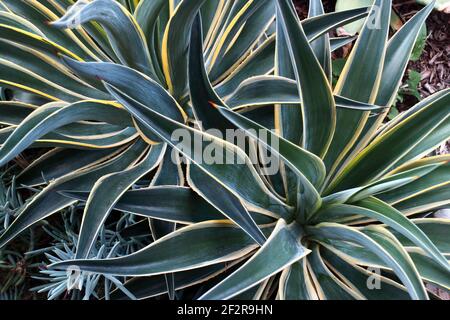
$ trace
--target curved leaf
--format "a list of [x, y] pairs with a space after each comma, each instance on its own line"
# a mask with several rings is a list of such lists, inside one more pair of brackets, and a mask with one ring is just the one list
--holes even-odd
[[120, 198], [131, 186], [135, 182], [144, 175], [154, 169], [160, 162], [166, 146], [164, 143], [153, 147], [148, 152], [144, 159], [137, 164], [120, 172], [113, 173], [104, 176], [95, 183], [90, 194], [85, 207], [82, 220], [75, 258], [87, 258], [102, 225], [103, 225], [114, 206]]
[[[66, 13], [63, 17], [56, 21], [52, 22], [52, 26], [59, 28], [74, 28], [91, 21], [95, 21], [104, 27], [115, 53], [119, 58], [122, 63], [151, 76], [154, 80], [158, 79], [155, 74], [148, 50], [146, 40], [141, 30], [131, 14], [116, 1], [108, 0], [96, 0], [91, 2], [81, 1], [76, 2]], [[133, 46], [131, 49], [130, 44]]]
[[428, 297], [425, 288], [415, 267], [413, 262], [403, 248], [393, 236], [389, 235], [379, 227], [373, 227], [362, 229], [359, 231], [353, 228], [333, 223], [322, 223], [314, 227], [310, 227], [306, 230], [318, 240], [325, 239], [323, 240], [331, 239], [342, 240], [352, 242], [368, 249], [386, 264], [394, 270], [396, 274], [407, 288], [410, 295], [413, 299], [427, 299]]
[[132, 254], [123, 257], [98, 260], [70, 260], [48, 266], [53, 269], [59, 269], [77, 265], [81, 270], [98, 273], [129, 276], [145, 276], [162, 274], [199, 268], [234, 260], [244, 256], [254, 250], [257, 246], [251, 238], [239, 228], [234, 227], [231, 223], [217, 221], [200, 223], [182, 228], [163, 237], [144, 248]]
[[[376, 0], [373, 5], [371, 11], [357, 40], [335, 87], [334, 93], [354, 100], [371, 104], [375, 102], [377, 93], [379, 89], [382, 70], [386, 52], [392, 1]], [[351, 110], [344, 110], [340, 109], [337, 111], [336, 130], [339, 134], [335, 135], [325, 158], [328, 171], [332, 174], [344, 159], [360, 135], [369, 116], [369, 112], [363, 112]]]
[[[400, 121], [392, 125], [391, 128], [378, 137], [348, 164], [330, 188], [338, 191], [349, 187], [366, 183], [383, 174], [395, 165], [396, 162], [407, 152], [415, 147], [429, 132], [435, 128], [449, 116], [450, 100], [450, 90], [444, 90], [425, 100]], [[386, 151], [388, 146], [389, 153]]]
[[247, 210], [242, 204], [239, 198], [234, 195], [219, 183], [215, 179], [204, 172], [197, 166], [188, 165], [188, 181], [190, 186], [207, 201], [225, 216], [234, 222], [240, 227], [261, 246], [267, 240], [259, 228]]
[[277, 224], [271, 235], [266, 242], [247, 262], [225, 279], [201, 296], [199, 300], [228, 299], [254, 286], [280, 271], [284, 268], [301, 259], [311, 252], [300, 244], [299, 235], [300, 232], [295, 224], [288, 226], [284, 220], [280, 219]]
[[291, 58], [292, 67], [297, 80], [299, 93], [302, 101], [301, 107], [303, 119], [303, 140], [302, 144], [304, 148], [320, 156], [324, 155], [327, 150], [334, 132], [336, 120], [336, 109], [330, 86], [320, 65], [316, 59], [301, 25], [296, 14], [292, 9], [287, 0], [277, 0], [277, 10], [278, 18], [282, 23], [282, 30], [278, 30], [285, 33], [285, 37]]
[[[206, 133], [194, 129], [172, 120], [157, 112], [152, 109], [155, 101], [150, 105], [145, 105], [141, 104], [123, 92], [106, 83], [107, 88], [127, 109], [135, 117], [139, 124], [152, 131], [172, 147], [183, 154], [195, 164], [199, 166], [206, 172], [217, 179], [233, 193], [241, 197], [248, 203], [270, 213], [271, 210], [281, 215], [287, 215], [289, 211], [285, 205], [273, 195], [265, 186], [251, 163], [251, 159], [240, 149], [232, 144]], [[209, 149], [216, 150], [220, 159], [213, 158], [213, 161], [203, 159], [205, 149], [208, 145]], [[193, 141], [202, 144], [200, 148], [193, 146]], [[230, 160], [234, 164], [229, 164]]]
[[123, 110], [111, 104], [94, 101], [82, 101], [66, 106], [61, 106], [61, 104], [49, 104], [38, 109], [29, 115], [13, 132], [0, 149], [0, 166], [5, 164], [29, 146], [36, 140], [55, 129], [63, 126], [67, 124], [83, 120], [109, 121], [113, 123], [124, 125], [128, 124], [127, 118], [130, 118]]
[[130, 147], [106, 162], [81, 171], [70, 174], [52, 182], [21, 209], [20, 213], [8, 229], [0, 235], [0, 248], [14, 238], [24, 230], [35, 223], [66, 207], [75, 202], [74, 200], [65, 197], [58, 193], [59, 191], [68, 190], [89, 191], [98, 179], [107, 174], [123, 170], [133, 163], [141, 156], [147, 145], [141, 139]]

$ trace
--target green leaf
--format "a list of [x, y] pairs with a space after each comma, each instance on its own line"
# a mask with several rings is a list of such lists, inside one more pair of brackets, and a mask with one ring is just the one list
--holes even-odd
[[84, 59], [89, 60], [98, 59], [93, 51], [88, 47], [70, 30], [59, 30], [55, 28], [49, 28], [48, 23], [58, 18], [55, 14], [41, 3], [43, 1], [25, 1], [5, 0], [1, 2], [7, 7], [9, 11], [26, 18], [26, 20], [30, 22], [42, 32], [45, 34], [44, 38], [61, 46], [74, 53]]
[[315, 279], [315, 283], [316, 289], [321, 300], [362, 300], [364, 297], [350, 288], [337, 277], [330, 270], [326, 265], [319, 251], [319, 247], [316, 243], [313, 248], [311, 254], [307, 257], [310, 267], [310, 271], [313, 275], [313, 279]]
[[426, 255], [424, 255], [420, 249], [414, 248], [408, 248], [408, 252], [413, 260], [423, 279], [433, 283], [444, 288], [445, 290], [450, 291], [450, 279], [449, 272], [444, 270], [433, 260]]
[[195, 191], [225, 216], [234, 222], [240, 227], [261, 246], [267, 240], [259, 228], [245, 207], [244, 207], [239, 198], [229, 191], [213, 178], [196, 166], [188, 165], [188, 183], [193, 189]]
[[362, 7], [338, 12], [334, 12], [321, 15], [303, 20], [302, 23], [303, 28], [309, 40], [311, 41], [332, 30], [344, 25], [364, 18], [369, 14], [371, 7]]
[[330, 48], [331, 52], [333, 52], [338, 49], [354, 41], [357, 37], [345, 36], [343, 37], [338, 37], [330, 38]]
[[309, 254], [310, 250], [306, 249], [300, 242], [299, 237], [300, 232], [295, 224], [288, 226], [284, 220], [280, 219], [277, 224], [271, 235], [263, 246], [243, 265], [224, 280], [215, 286], [200, 297], [200, 300], [209, 300], [228, 299], [256, 285]]
[[[330, 84], [332, 80], [331, 68], [332, 70], [331, 61], [331, 54], [330, 39], [328, 34], [324, 34], [310, 43], [311, 47], [313, 50], [317, 59], [322, 67], [323, 70], [328, 80]], [[313, 17], [325, 14], [321, 0], [309, 0], [309, 8], [308, 17]]]
[[[450, 219], [440, 218], [420, 218], [411, 220], [434, 244], [438, 248], [440, 252], [447, 254], [450, 253], [450, 245], [448, 241], [448, 235], [450, 231]], [[414, 242], [391, 228], [390, 227], [391, 231], [399, 240], [404, 246], [415, 246]]]
[[203, 48], [202, 44], [203, 34], [200, 16], [198, 14], [192, 26], [189, 54], [189, 70], [188, 74], [190, 101], [191, 101], [194, 115], [202, 130], [215, 129], [220, 130], [221, 134], [225, 134], [227, 128], [233, 128], [233, 125], [224, 119], [213, 105], [214, 104], [224, 105], [224, 104], [214, 91], [209, 81], [207, 73], [205, 68], [203, 56]]
[[13, 125], [18, 125], [30, 114], [37, 108], [35, 106], [17, 101], [0, 101], [0, 123], [4, 125], [15, 126]]
[[[330, 250], [338, 255], [342, 258], [350, 261], [355, 264], [363, 266], [368, 266], [390, 270], [390, 267], [366, 247], [353, 244], [349, 242], [337, 241], [331, 241], [324, 239], [322, 243]], [[431, 282], [443, 287], [449, 290], [450, 286], [448, 272], [444, 271], [440, 265], [424, 254], [423, 254], [421, 249], [415, 248], [406, 248], [409, 255], [423, 280]], [[330, 244], [325, 244], [326, 241]]]
[[[119, 61], [119, 59], [112, 48], [105, 31], [100, 25], [95, 22], [84, 23], [83, 28], [78, 28], [72, 31], [84, 44], [93, 50], [97, 57], [104, 61]], [[56, 14], [56, 18], [50, 20], [55, 20], [63, 16], [70, 8], [74, 4], [73, 0], [45, 0], [45, 5]], [[50, 28], [56, 30], [58, 29]]]
[[[104, 81], [116, 87], [121, 90], [128, 92], [135, 99], [143, 104], [153, 100], [155, 96], [158, 96], [162, 103], [153, 105], [156, 111], [177, 121], [184, 122], [186, 118], [186, 114], [172, 97], [166, 92], [164, 88], [150, 78], [135, 70], [121, 65], [109, 63], [84, 63], [63, 57], [65, 63], [80, 76], [87, 78], [92, 81]], [[143, 133], [143, 138], [152, 144], [161, 141], [158, 137], [139, 125], [137, 126]]]
[[416, 213], [432, 211], [448, 205], [450, 201], [448, 194], [450, 190], [450, 182], [447, 181], [428, 190], [423, 191], [394, 204], [394, 207], [398, 210], [403, 212], [404, 214], [409, 215]]
[[308, 227], [307, 232], [319, 241], [323, 240], [332, 239], [341, 240], [351, 242], [367, 248], [393, 270], [407, 288], [412, 299], [427, 299], [428, 297], [425, 288], [415, 267], [413, 262], [401, 245], [395, 238], [382, 228], [373, 226], [364, 228], [359, 231], [354, 228], [332, 223], [322, 223], [314, 227]]
[[420, 31], [417, 39], [414, 46], [413, 50], [411, 54], [410, 60], [414, 62], [419, 60], [425, 48], [428, 34], [426, 25], [424, 23], [420, 29]]
[[[256, 139], [272, 152], [280, 156], [293, 171], [298, 173], [299, 176], [305, 176], [311, 183], [317, 187], [319, 187], [325, 178], [325, 168], [320, 158], [313, 154], [297, 146], [283, 138], [273, 133], [269, 130], [240, 114], [223, 107], [217, 106], [220, 113], [226, 118], [237, 126], [245, 130], [248, 135]], [[277, 139], [279, 144], [278, 148], [273, 148], [271, 142]]]
[[83, 150], [56, 148], [46, 153], [42, 156], [38, 158], [23, 170], [20, 173], [17, 177], [18, 183], [28, 186], [36, 186], [61, 177], [76, 171], [95, 165], [108, 159], [114, 151], [110, 149], [90, 150]]
[[63, 17], [56, 21], [52, 22], [52, 26], [59, 28], [75, 28], [85, 23], [93, 21], [98, 22], [106, 31], [109, 40], [115, 53], [119, 58], [121, 63], [148, 75], [155, 80], [157, 79], [147, 46], [146, 40], [140, 28], [131, 14], [118, 3], [114, 1], [106, 0], [96, 0], [92, 2], [79, 1], [69, 9]]
[[[296, 103], [295, 104], [275, 105], [275, 127], [281, 136], [295, 144], [300, 145], [302, 141], [303, 127], [302, 110], [300, 105]], [[274, 62], [274, 72], [276, 76], [281, 76], [290, 79], [297, 79], [293, 69], [294, 66], [291, 60], [287, 35], [283, 30], [283, 24], [282, 19], [276, 19], [276, 42]], [[291, 204], [295, 198], [297, 178], [287, 169], [283, 178], [285, 182], [286, 188], [287, 199]], [[301, 100], [301, 95], [295, 80], [295, 90], [292, 91], [296, 102]], [[239, 88], [233, 93], [239, 97], [240, 93]], [[285, 86], [279, 85], [272, 87], [281, 89]], [[246, 82], [244, 82], [240, 86], [245, 89]], [[285, 96], [279, 92], [277, 96], [281, 97]], [[249, 83], [252, 79], [247, 79]], [[258, 93], [263, 93], [259, 89]], [[289, 2], [290, 6], [293, 3]]]
[[[334, 93], [357, 101], [374, 104], [380, 84], [380, 78], [385, 57], [389, 30], [389, 23], [392, 1], [376, 0], [360, 34], [357, 41], [354, 46], [336, 85]], [[337, 111], [336, 132], [340, 133], [335, 135], [325, 158], [325, 162], [328, 170], [332, 175], [341, 162], [344, 161], [347, 154], [357, 140], [369, 116], [369, 112], [363, 112], [352, 110], [345, 110], [339, 109]]]
[[36, 140], [55, 129], [63, 126], [67, 124], [83, 120], [87, 120], [108, 121], [115, 124], [127, 125], [129, 122], [129, 117], [123, 110], [111, 104], [92, 101], [82, 101], [70, 105], [64, 106], [59, 103], [52, 103], [37, 109], [26, 118], [13, 132], [0, 149], [0, 166], [5, 164], [29, 146]]
[[412, 160], [417, 159], [426, 155], [430, 153], [436, 149], [444, 143], [450, 138], [449, 132], [450, 128], [450, 116], [443, 121], [436, 127], [412, 149], [403, 156], [395, 165], [397, 167]]
[[187, 57], [186, 52], [189, 46], [190, 33], [192, 24], [198, 11], [206, 0], [193, 0], [191, 1], [182, 1], [174, 13], [170, 18], [164, 34], [162, 50], [162, 64], [164, 73], [170, 93], [177, 99], [184, 95], [187, 85]]
[[427, 18], [432, 11], [432, 5], [429, 5], [415, 15], [397, 32], [393, 36], [388, 43], [381, 76], [380, 85], [376, 99], [375, 104], [387, 107], [385, 111], [381, 113], [376, 117], [372, 117], [368, 119], [363, 132], [364, 134], [360, 139], [358, 147], [363, 147], [372, 136], [382, 123], [389, 111], [389, 107], [394, 104], [396, 97], [409, 61], [412, 50], [421, 29], [424, 25]]
[[[109, 173], [123, 170], [133, 163], [140, 157], [147, 146], [141, 139], [134, 143], [134, 144], [106, 162], [83, 170], [74, 172], [52, 182], [45, 188], [28, 202], [20, 211], [20, 213], [8, 229], [0, 235], [0, 248], [6, 244], [27, 228], [39, 221], [66, 207], [76, 201], [67, 198], [59, 193], [59, 191], [68, 190], [89, 191], [98, 179]], [[114, 155], [117, 151], [112, 152]]]
[[233, 93], [243, 81], [249, 78], [260, 75], [267, 74], [274, 68], [275, 44], [275, 35], [273, 35], [256, 48], [239, 66], [237, 66], [229, 76], [215, 86], [215, 90], [218, 95], [224, 98]]
[[[145, 277], [138, 277], [132, 278], [123, 285], [138, 299], [146, 299], [164, 294], [167, 292], [167, 286], [165, 277], [162, 275], [155, 275], [157, 276]], [[174, 273], [176, 288], [176, 290], [184, 289], [206, 281], [220, 274], [228, 269], [224, 263], [211, 266]], [[129, 297], [119, 290], [114, 290], [111, 294], [111, 300], [128, 300]]]
[[404, 155], [412, 149], [436, 127], [448, 118], [449, 112], [450, 90], [443, 90], [418, 104], [405, 114], [400, 115], [401, 119], [391, 121], [387, 130], [376, 138], [373, 142], [348, 164], [333, 184], [330, 189], [337, 191], [372, 181], [386, 172], [395, 165], [398, 160]]
[[[296, 104], [275, 105], [274, 111], [274, 126], [278, 134], [295, 145], [301, 145], [303, 132], [303, 117], [301, 105]], [[297, 79], [294, 70], [294, 66], [291, 60], [287, 33], [283, 32], [283, 24], [282, 19], [277, 18], [275, 22], [276, 24], [276, 42], [274, 62], [274, 71], [275, 75], [285, 77], [291, 79]], [[298, 201], [299, 183], [297, 175], [288, 168], [284, 167], [281, 163], [280, 170], [284, 194], [286, 195], [286, 202], [291, 205], [296, 206]], [[298, 101], [301, 101], [301, 97], [296, 80], [294, 95], [298, 97]], [[284, 86], [275, 86], [272, 88], [281, 88]], [[292, 2], [289, 2], [292, 8]], [[246, 84], [242, 83], [243, 87]], [[257, 90], [261, 93], [263, 91]], [[277, 15], [279, 14], [277, 10]]]
[[318, 298], [317, 294], [309, 274], [307, 264], [307, 259], [303, 259], [299, 261], [284, 269], [280, 277], [280, 283], [278, 292], [281, 300], [317, 300]]
[[[196, 165], [200, 166], [203, 170], [216, 179], [230, 191], [247, 202], [270, 215], [272, 209], [276, 214], [285, 215], [290, 214], [286, 206], [269, 191], [254, 168], [249, 157], [239, 148], [223, 140], [172, 120], [153, 110], [154, 105], [164, 106], [164, 100], [158, 100], [148, 101], [146, 105], [141, 104], [128, 95], [109, 84], [105, 84], [107, 88], [127, 109], [135, 118], [140, 125], [152, 131], [172, 147], [183, 154]], [[203, 157], [206, 146], [210, 150], [219, 150], [220, 162], [215, 157], [211, 164], [204, 161]], [[201, 148], [194, 148], [192, 141], [201, 142]], [[233, 160], [234, 164], [224, 163], [226, 159]]]
[[[152, 187], [133, 190], [125, 192], [115, 205], [114, 210], [131, 213], [142, 216], [147, 217], [185, 224], [191, 224], [211, 220], [218, 220], [223, 219], [223, 215], [216, 209], [199, 196], [191, 189], [186, 187], [172, 186], [154, 186]], [[60, 193], [75, 200], [87, 201], [90, 193], [84, 192], [78, 192], [66, 190]]]
[[210, 80], [214, 83], [220, 81], [236, 67], [251, 50], [254, 45], [273, 20], [275, 15], [273, 0], [259, 0], [257, 1], [241, 1], [246, 4], [238, 11], [234, 15], [230, 15], [230, 19], [224, 31], [216, 41], [216, 45], [213, 49], [212, 53], [208, 60]]
[[316, 59], [297, 16], [289, 4], [288, 0], [277, 0], [278, 8], [278, 17], [282, 23], [282, 30], [285, 34], [290, 54], [294, 72], [297, 80], [299, 92], [302, 102], [303, 130], [303, 140], [302, 144], [304, 148], [320, 156], [324, 155], [327, 150], [333, 136], [336, 120], [336, 109], [330, 86], [320, 65]]
[[[284, 77], [267, 75], [265, 76], [257, 76], [249, 78], [241, 83], [235, 91], [229, 96], [225, 100], [227, 106], [233, 109], [262, 105], [283, 104], [279, 108], [281, 112], [290, 112], [290, 109], [299, 110], [299, 105], [302, 101], [300, 99], [297, 85], [295, 81]], [[344, 108], [365, 111], [374, 110], [378, 110], [382, 107], [356, 101], [340, 96], [335, 95], [334, 100], [337, 108]]]
[[[220, 220], [224, 218], [223, 214], [202, 198], [190, 188], [177, 186], [152, 186], [152, 187], [126, 191], [114, 206], [114, 210], [131, 213], [137, 215], [172, 222], [183, 224], [192, 224], [212, 220]], [[71, 198], [82, 201], [87, 201], [89, 192], [71, 191], [66, 190], [59, 193]], [[273, 222], [271, 218], [263, 215], [251, 212], [252, 216], [258, 224], [269, 224]]]
[[[75, 101], [88, 98], [99, 99], [107, 99], [108, 95], [90, 86], [74, 76], [57, 60], [49, 58], [47, 53], [43, 55], [39, 52], [28, 46], [17, 45], [13, 42], [2, 42], [0, 49], [0, 57], [2, 60], [2, 67], [5, 71], [10, 68], [18, 69], [15, 74], [10, 74], [3, 71], [0, 78], [4, 81], [12, 82], [38, 90], [55, 97], [68, 101]], [[28, 76], [33, 80], [27, 81]]]
[[20, 29], [6, 25], [0, 24], [0, 38], [3, 40], [7, 40], [24, 46], [30, 48], [34, 49], [40, 52], [48, 55], [53, 58], [58, 58], [58, 53], [62, 53], [73, 58], [81, 61], [81, 58], [71, 51], [62, 46], [43, 37]]
[[387, 204], [375, 198], [371, 197], [360, 201], [352, 205], [338, 205], [329, 207], [325, 209], [325, 214], [332, 212], [337, 216], [356, 215], [360, 215], [384, 223], [409, 239], [416, 245], [421, 248], [445, 269], [450, 271], [450, 267], [447, 260], [439, 250], [427, 236], [413, 223], [400, 212]]
[[364, 199], [373, 195], [382, 195], [379, 197], [383, 198], [383, 193], [393, 192], [395, 194], [398, 190], [402, 190], [402, 187], [412, 185], [417, 180], [429, 174], [441, 166], [443, 164], [438, 162], [439, 163], [432, 163], [393, 174], [388, 175], [365, 186], [348, 189], [340, 192], [334, 193], [324, 198], [324, 204], [335, 204], [352, 203]]
[[42, 37], [45, 37], [41, 30], [40, 30], [34, 25], [30, 22], [23, 18], [17, 15], [7, 11], [0, 11], [0, 24], [9, 26], [26, 31], [27, 32], [35, 34]]
[[393, 205], [404, 200], [412, 199], [416, 196], [440, 187], [444, 185], [449, 181], [450, 177], [449, 166], [450, 168], [450, 156], [445, 155], [441, 156], [435, 156], [411, 162], [407, 165], [400, 167], [393, 172], [394, 176], [425, 169], [428, 168], [435, 168], [424, 175], [419, 176], [418, 179], [406, 185], [395, 190], [389, 190], [383, 193], [378, 196], [380, 199]]
[[71, 260], [58, 263], [48, 266], [52, 269], [60, 269], [72, 266], [77, 266], [82, 270], [97, 273], [128, 276], [148, 276], [194, 269], [238, 259], [253, 251], [257, 246], [251, 238], [239, 228], [235, 227], [231, 223], [215, 221], [216, 222], [204, 222], [182, 228], [163, 237], [144, 248], [132, 254], [117, 258], [98, 260]]
[[104, 176], [95, 183], [90, 194], [85, 207], [78, 240], [75, 259], [87, 258], [91, 249], [94, 244], [100, 230], [114, 206], [120, 198], [131, 186], [134, 183], [143, 176], [155, 168], [161, 160], [165, 150], [166, 144], [161, 144], [152, 147], [142, 161], [122, 171], [109, 174]]
[[158, 24], [158, 19], [164, 7], [167, 6], [167, 1], [163, 0], [141, 0], [138, 5], [134, 13], [134, 16], [138, 25], [139, 25], [147, 41], [148, 50], [150, 54], [153, 66], [156, 74], [162, 83], [164, 83], [164, 77], [160, 63], [160, 60], [158, 56], [159, 51], [155, 47], [156, 40], [155, 37], [156, 31]]
[[314, 213], [321, 206], [321, 198], [316, 188], [320, 187], [325, 177], [325, 169], [321, 159], [309, 152], [274, 134], [269, 130], [246, 118], [228, 109], [222, 107], [218, 107], [220, 112], [230, 121], [240, 128], [244, 129], [246, 134], [255, 139], [274, 155], [281, 158], [284, 162], [297, 176], [301, 184], [301, 188], [302, 192], [297, 196], [302, 200], [300, 219], [304, 219]]
[[[328, 249], [321, 250], [322, 256], [328, 267], [342, 278], [344, 282], [354, 290], [361, 293], [366, 298], [370, 300], [409, 300], [410, 298], [405, 287], [390, 279], [372, 272], [340, 257]], [[369, 288], [368, 285], [371, 280], [380, 282], [378, 287]]]

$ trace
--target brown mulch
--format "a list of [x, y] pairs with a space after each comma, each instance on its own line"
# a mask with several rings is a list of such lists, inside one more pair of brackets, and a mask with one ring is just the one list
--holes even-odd
[[[418, 88], [421, 98], [425, 98], [437, 92], [450, 87], [450, 14], [446, 14], [438, 11], [433, 11], [427, 21], [427, 38], [425, 47], [419, 60], [414, 62], [409, 63], [408, 69], [418, 71], [421, 75], [421, 79]], [[394, 9], [404, 22], [408, 20], [423, 7], [411, 1], [394, 1]], [[396, 107], [401, 111], [406, 110], [418, 102], [416, 98], [412, 96], [405, 96], [404, 101]], [[446, 142], [437, 151], [438, 154], [446, 154], [450, 153], [450, 141]], [[450, 299], [448, 295], [446, 299]]]
[[[419, 61], [409, 63], [409, 68], [420, 71], [421, 75], [421, 81], [418, 88], [422, 98], [426, 97], [436, 92], [450, 87], [450, 59], [448, 58], [450, 54], [450, 15], [436, 11], [433, 12], [427, 21], [428, 35], [425, 48]], [[394, 1], [394, 8], [403, 20], [406, 21], [410, 18], [423, 7], [416, 4], [412, 4], [407, 1]]]

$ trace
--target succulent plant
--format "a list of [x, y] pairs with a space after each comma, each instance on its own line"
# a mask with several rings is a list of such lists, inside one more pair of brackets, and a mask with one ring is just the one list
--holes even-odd
[[[450, 136], [450, 90], [440, 91], [386, 123], [385, 119], [396, 96], [418, 33], [434, 5], [429, 3], [389, 39], [391, 0], [375, 0], [372, 6], [326, 14], [319, 0], [310, 0], [309, 18], [300, 21], [290, 0], [189, 0], [93, 1], [47, 0], [35, 1], [1, 0], [0, 9], [0, 85], [8, 90], [11, 100], [0, 102], [1, 143], [0, 165], [5, 166], [25, 149], [51, 148], [17, 175], [17, 183], [40, 190], [20, 208], [20, 214], [0, 237], [0, 246], [5, 246], [30, 226], [77, 202], [85, 202], [77, 243], [49, 265], [50, 272], [76, 267], [85, 272], [129, 279], [122, 289], [111, 292], [111, 298], [148, 298], [168, 293], [170, 298], [229, 299], [429, 299], [425, 282], [450, 289], [449, 242], [450, 220], [429, 218], [431, 212], [449, 205], [450, 156], [426, 156]], [[152, 237], [141, 250], [112, 258], [99, 254], [99, 233], [112, 211], [138, 217], [133, 235]], [[362, 18], [365, 22], [336, 85], [331, 84], [331, 52], [356, 39], [354, 37], [330, 38], [329, 31]]]

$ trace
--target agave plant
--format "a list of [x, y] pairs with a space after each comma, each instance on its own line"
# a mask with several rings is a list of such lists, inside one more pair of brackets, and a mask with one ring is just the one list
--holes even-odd
[[[300, 21], [290, 0], [143, 0], [139, 1], [1, 0], [0, 5], [0, 86], [8, 89], [12, 100], [1, 102], [0, 122], [7, 126], [1, 132], [0, 165], [4, 166], [28, 148], [50, 148], [17, 176], [18, 183], [40, 190], [20, 208], [20, 214], [0, 237], [0, 246], [6, 245], [27, 228], [78, 201], [85, 204], [75, 252], [50, 265], [50, 270], [62, 270], [75, 266], [86, 272], [128, 278], [124, 288], [139, 300], [168, 293], [170, 297], [209, 299], [429, 299], [425, 282], [450, 289], [449, 244], [450, 221], [428, 217], [431, 212], [449, 205], [450, 156], [426, 156], [450, 136], [450, 90], [437, 93], [386, 123], [385, 118], [400, 86], [415, 40], [434, 4], [430, 3], [389, 39], [391, 0], [375, 0], [370, 7], [325, 14], [320, 0], [310, 0], [309, 18]], [[112, 211], [139, 216], [133, 234], [152, 237], [143, 249], [114, 258], [97, 258], [99, 231]], [[362, 18], [365, 22], [337, 84], [331, 85], [331, 52], [356, 39], [352, 37], [330, 38], [329, 31]], [[226, 138], [227, 131], [245, 133], [244, 145]], [[269, 174], [265, 159], [278, 159], [280, 169]], [[234, 161], [203, 161], [206, 153], [216, 160], [221, 156]], [[127, 298], [122, 289], [111, 294], [111, 298]], [[378, 283], [374, 291], [370, 281]]]

